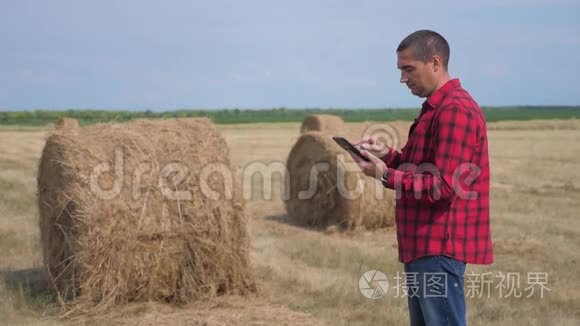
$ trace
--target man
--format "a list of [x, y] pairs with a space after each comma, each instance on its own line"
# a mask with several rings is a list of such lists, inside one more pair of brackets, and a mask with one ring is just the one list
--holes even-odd
[[491, 264], [493, 259], [489, 221], [489, 168], [486, 123], [481, 110], [466, 90], [462, 88], [458, 79], [451, 79], [448, 72], [449, 44], [439, 33], [427, 30], [421, 30], [408, 35], [397, 48], [397, 66], [401, 71], [400, 82], [406, 84], [413, 95], [426, 99], [418, 116], [410, 128], [408, 140], [400, 152], [395, 149], [386, 147], [373, 138], [364, 138], [355, 144], [371, 162], [365, 162], [353, 156], [363, 172], [367, 175], [381, 180], [384, 186], [396, 191], [396, 217], [399, 258], [404, 265], [407, 284], [409, 289], [408, 304], [411, 325], [466, 325], [465, 297], [463, 288], [466, 263]]

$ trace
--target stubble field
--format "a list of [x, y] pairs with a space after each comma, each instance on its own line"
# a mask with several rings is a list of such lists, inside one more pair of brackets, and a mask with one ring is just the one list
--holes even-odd
[[[69, 320], [58, 319], [59, 306], [42, 267], [36, 199], [36, 177], [38, 161], [49, 128], [15, 127], [0, 127], [0, 325], [80, 323], [94, 325], [106, 324], [263, 325], [297, 324], [380, 325], [406, 325], [408, 320], [406, 301], [397, 285], [397, 275], [401, 276], [402, 266], [397, 259], [397, 246], [394, 229], [348, 233], [314, 231], [291, 225], [280, 196], [280, 176], [276, 175], [270, 180], [273, 191], [271, 199], [265, 199], [263, 186], [257, 180], [245, 186], [254, 194], [249, 202], [252, 263], [263, 295], [247, 300], [240, 298], [217, 299], [213, 302], [178, 308], [153, 303], [124, 307], [108, 315]], [[580, 122], [575, 120], [522, 121], [488, 123], [492, 179], [491, 206], [492, 236], [496, 261], [490, 266], [468, 265], [466, 279], [469, 325], [580, 325], [580, 263]], [[226, 125], [219, 126], [230, 147], [232, 161], [242, 169], [256, 163], [284, 162], [299, 133], [300, 124], [292, 123]], [[379, 270], [387, 275], [391, 286], [385, 296], [376, 300], [367, 299], [358, 290], [359, 278], [367, 270]], [[393, 123], [402, 135], [406, 134], [409, 122]], [[542, 299], [540, 291], [544, 287]]]

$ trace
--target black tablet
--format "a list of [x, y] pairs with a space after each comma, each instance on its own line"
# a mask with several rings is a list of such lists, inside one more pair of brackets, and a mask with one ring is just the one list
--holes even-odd
[[347, 151], [357, 156], [362, 160], [366, 162], [370, 162], [370, 160], [361, 154], [361, 152], [353, 145], [347, 140], [343, 137], [337, 136], [332, 136], [333, 140], [335, 141], [343, 148]]

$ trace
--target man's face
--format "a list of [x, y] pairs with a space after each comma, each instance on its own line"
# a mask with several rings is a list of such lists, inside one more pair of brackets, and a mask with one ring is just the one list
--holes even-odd
[[430, 96], [433, 92], [435, 87], [435, 77], [431, 62], [429, 61], [425, 63], [414, 58], [411, 48], [408, 48], [398, 52], [397, 67], [401, 72], [401, 77], [400, 82], [406, 84], [410, 89], [412, 94], [422, 98]]

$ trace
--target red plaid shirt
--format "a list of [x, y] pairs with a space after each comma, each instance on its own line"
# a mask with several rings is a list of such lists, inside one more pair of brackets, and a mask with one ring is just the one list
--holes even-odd
[[395, 190], [397, 195], [396, 212], [397, 235], [399, 246], [399, 258], [401, 262], [406, 263], [424, 256], [435, 255], [445, 255], [467, 263], [488, 264], [493, 263], [493, 258], [489, 220], [489, 184], [490, 180], [486, 124], [482, 111], [466, 90], [462, 88], [458, 79], [452, 79], [432, 94], [423, 104], [422, 110], [410, 128], [408, 141], [400, 152], [393, 150], [383, 158], [388, 167], [386, 187]]

